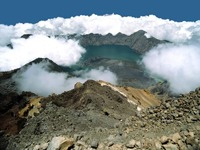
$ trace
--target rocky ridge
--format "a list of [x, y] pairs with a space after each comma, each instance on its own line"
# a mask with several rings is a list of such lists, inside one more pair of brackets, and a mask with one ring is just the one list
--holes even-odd
[[[84, 47], [90, 46], [109, 45], [121, 45], [130, 47], [132, 49], [137, 52], [141, 54], [143, 54], [148, 51], [152, 48], [160, 44], [169, 43], [169, 41], [164, 40], [160, 40], [153, 37], [149, 35], [148, 34], [147, 32], [143, 30], [140, 30], [130, 35], [127, 35], [119, 32], [118, 34], [114, 35], [113, 35], [110, 33], [109, 33], [105, 35], [97, 34], [89, 33], [91, 34], [79, 35], [75, 34], [67, 35], [55, 35], [55, 37], [60, 38], [74, 39], [79, 41], [80, 45]], [[21, 38], [28, 39], [33, 34], [25, 34], [21, 36]], [[12, 43], [11, 43], [6, 46], [12, 49], [13, 47]]]
[[78, 38], [81, 46], [86, 47], [92, 45], [98, 46], [99, 45], [121, 45], [130, 47], [132, 49], [137, 52], [141, 54], [143, 54], [152, 48], [160, 44], [168, 43], [168, 41], [165, 41], [159, 40], [153, 37], [149, 37], [147, 38], [146, 34], [148, 33], [142, 30], [140, 30], [130, 35], [126, 35], [121, 33], [119, 33], [115, 35], [110, 34], [110, 33], [106, 35], [94, 34], [93, 33], [85, 35], [82, 35], [79, 37]]
[[[200, 93], [200, 89], [185, 95], [181, 95], [178, 97], [169, 97], [162, 100], [154, 99], [154, 101], [159, 101], [156, 105], [152, 105], [145, 108], [137, 109], [138, 105], [133, 104], [132, 102], [128, 101], [126, 90], [124, 88], [115, 86], [101, 81], [97, 82], [93, 81], [87, 81], [85, 84], [77, 83], [74, 90], [63, 93], [59, 95], [52, 95], [46, 98], [42, 98], [36, 106], [42, 106], [38, 113], [33, 116], [26, 116], [27, 121], [23, 129], [15, 136], [10, 139], [7, 149], [49, 149], [100, 149], [111, 149], [115, 150], [119, 149], [159, 149], [164, 150], [173, 149], [177, 150], [198, 149], [200, 148]], [[128, 88], [128, 92], [132, 92], [132, 96], [139, 94], [134, 92]], [[151, 94], [148, 95], [151, 99]]]
[[160, 101], [152, 94], [147, 90], [143, 89], [138, 89], [131, 87], [125, 86], [127, 87], [119, 86], [115, 86], [107, 82], [103, 81], [98, 81], [101, 85], [102, 86], [107, 86], [111, 88], [113, 90], [118, 92], [124, 96], [125, 97], [126, 97], [128, 102], [133, 104], [137, 106], [137, 110], [140, 111], [140, 110], [148, 108], [154, 106], [158, 106], [160, 105]]

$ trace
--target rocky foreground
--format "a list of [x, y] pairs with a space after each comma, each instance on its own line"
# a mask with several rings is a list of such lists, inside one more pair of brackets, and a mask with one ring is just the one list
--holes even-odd
[[0, 118], [1, 122], [0, 127], [1, 132], [0, 149], [17, 150], [25, 149], [44, 150], [50, 150], [61, 149], [59, 150], [74, 149], [78, 150], [85, 149], [110, 149], [114, 150], [121, 149], [144, 149], [189, 150], [187, 149], [196, 150], [200, 149], [200, 88], [188, 94], [175, 97], [171, 97], [164, 95], [157, 96], [152, 94], [147, 90], [136, 89], [129, 87], [118, 87], [102, 81], [94, 81], [90, 80], [82, 84], [78, 82], [73, 90], [58, 95], [54, 94], [46, 98], [40, 97], [32, 93], [23, 93], [19, 95], [15, 93], [4, 95], [0, 95], [1, 101]]

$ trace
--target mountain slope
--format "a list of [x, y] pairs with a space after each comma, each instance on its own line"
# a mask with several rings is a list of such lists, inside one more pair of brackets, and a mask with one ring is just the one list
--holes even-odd
[[[50, 149], [53, 145], [55, 139], [58, 143], [57, 147], [62, 146], [62, 143], [67, 142], [72, 149], [90, 149], [91, 147], [95, 149], [127, 149], [131, 148], [140, 149], [164, 149], [168, 148], [185, 149], [197, 149], [200, 147], [199, 142], [200, 133], [199, 122], [199, 109], [198, 105], [200, 104], [199, 94], [199, 90], [190, 93], [179, 97], [164, 99], [160, 101], [156, 98], [152, 100], [153, 95], [151, 95], [146, 89], [142, 92], [136, 89], [132, 89], [125, 87], [118, 87], [102, 81], [97, 82], [90, 80], [83, 84], [79, 83], [75, 84], [75, 89], [58, 95], [54, 94], [46, 98], [40, 99], [41, 109], [39, 109], [39, 113], [32, 116], [23, 116], [28, 119], [25, 126], [16, 137], [11, 138], [7, 149], [17, 149], [32, 148]], [[142, 101], [147, 98], [152, 104], [144, 109], [139, 102], [136, 106], [133, 102]], [[129, 96], [133, 96], [137, 97], [137, 101], [127, 99]], [[28, 114], [35, 107], [28, 109]], [[145, 93], [150, 96], [143, 97]], [[139, 105], [140, 109], [136, 109]], [[45, 144], [46, 148], [42, 148]], [[147, 105], [143, 103], [145, 107]]]
[[160, 44], [163, 44], [169, 42], [167, 41], [162, 41], [152, 37], [147, 38], [146, 33], [145, 31], [141, 30], [138, 31], [130, 35], [129, 36], [121, 33], [115, 34], [117, 35], [107, 34], [108, 35], [93, 34], [93, 33], [85, 35], [80, 36], [80, 44], [85, 47], [87, 46], [94, 45], [122, 45], [127, 46], [139, 53], [142, 54], [143, 54], [148, 51], [152, 48]]

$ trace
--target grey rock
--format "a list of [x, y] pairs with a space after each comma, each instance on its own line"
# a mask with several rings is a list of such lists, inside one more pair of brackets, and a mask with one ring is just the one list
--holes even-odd
[[99, 144], [96, 140], [93, 140], [91, 144], [91, 148], [97, 149]]
[[142, 148], [142, 143], [140, 141], [136, 141], [136, 147], [141, 148]]
[[160, 141], [155, 141], [155, 144], [154, 142], [156, 149], [161, 149], [162, 147], [162, 145]]
[[80, 140], [83, 136], [84, 135], [78, 134], [74, 134], [74, 140], [76, 141]]
[[164, 150], [179, 150], [178, 145], [169, 143], [165, 145], [162, 146], [166, 149]]
[[172, 142], [173, 140], [176, 144], [178, 141], [179, 139], [180, 141], [181, 137], [179, 133], [176, 133], [172, 135]]
[[136, 141], [134, 140], [130, 140], [126, 145], [127, 148], [134, 148], [136, 144]]
[[168, 109], [169, 108], [171, 107], [170, 103], [166, 103], [165, 105]]
[[194, 138], [190, 137], [188, 137], [185, 142], [189, 145], [194, 145], [196, 143]]
[[170, 138], [166, 136], [162, 136], [160, 140], [162, 144], [164, 144], [168, 143], [169, 139]]
[[112, 45], [117, 43], [117, 45], [122, 45], [130, 47], [132, 49], [137, 51], [137, 52], [142, 54], [159, 44], [167, 43], [169, 41], [162, 41], [157, 39], [153, 37], [148, 38], [145, 36], [146, 32], [142, 30], [140, 30], [134, 33], [129, 36], [125, 35], [126, 34], [118, 33], [117, 35], [107, 34], [108, 35], [93, 34], [83, 35], [79, 37], [80, 43], [82, 46], [97, 45]]
[[59, 148], [61, 144], [65, 141], [65, 138], [63, 137], [54, 137], [49, 144], [48, 148], [46, 149], [49, 150], [55, 150]]

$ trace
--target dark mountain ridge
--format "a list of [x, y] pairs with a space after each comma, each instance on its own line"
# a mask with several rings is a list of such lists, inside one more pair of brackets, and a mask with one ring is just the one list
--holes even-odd
[[79, 40], [81, 45], [84, 47], [92, 45], [98, 46], [99, 45], [121, 45], [130, 47], [132, 49], [137, 52], [141, 54], [143, 54], [159, 44], [163, 44], [169, 42], [167, 41], [161, 40], [155, 39], [157, 38], [151, 37], [148, 38], [144, 35], [148, 32], [142, 31], [144, 30], [140, 30], [130, 35], [126, 35], [121, 33], [119, 33], [115, 35], [110, 34], [110, 33], [106, 35], [94, 34], [93, 33], [85, 35], [80, 36]]
[[[122, 33], [119, 33], [115, 35], [113, 35], [110, 33], [109, 33], [105, 35], [97, 34], [89, 33], [91, 34], [79, 35], [75, 34], [67, 35], [57, 35], [54, 37], [62, 38], [66, 38], [78, 40], [81, 46], [85, 47], [90, 46], [109, 45], [118, 45], [127, 46], [140, 54], [143, 54], [148, 51], [152, 48], [160, 44], [169, 43], [169, 41], [156, 39], [155, 37], [148, 37], [146, 36], [147, 32], [142, 30], [140, 30], [130, 35], [126, 35]], [[23, 38], [28, 39], [33, 34], [25, 34], [20, 37]], [[8, 47], [13, 48], [12, 43], [11, 43], [7, 45]]]
[[47, 68], [49, 72], [69, 72], [69, 76], [72, 76], [72, 74], [70, 74], [71, 70], [69, 67], [63, 67], [58, 65], [54, 62], [51, 60], [47, 58], [38, 58], [34, 60], [17, 69], [16, 69], [9, 71], [4, 72], [0, 72], [0, 93], [2, 94], [6, 94], [12, 92], [16, 92], [17, 90], [17, 88], [14, 81], [12, 79], [13, 76], [16, 75], [22, 71], [22, 72], [32, 65], [33, 64], [37, 64], [44, 63], [48, 65]]

